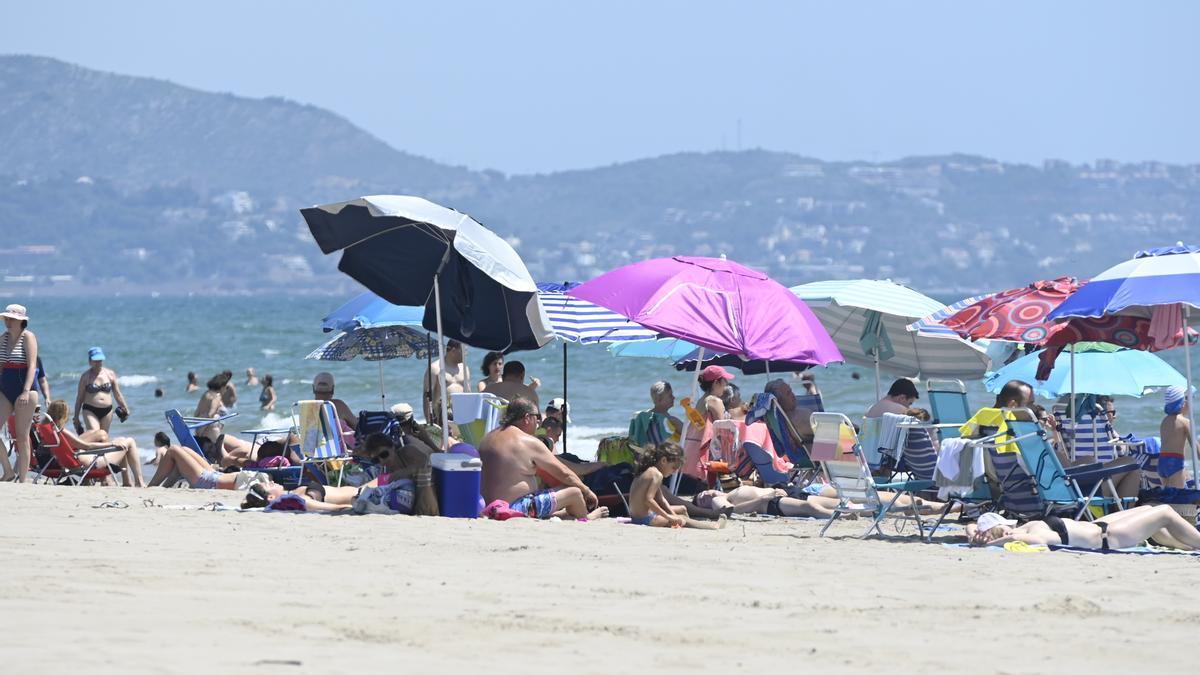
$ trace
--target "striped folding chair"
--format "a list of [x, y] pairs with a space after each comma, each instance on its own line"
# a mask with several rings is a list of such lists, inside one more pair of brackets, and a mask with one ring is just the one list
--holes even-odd
[[[867, 537], [874, 532], [884, 536], [880, 526], [900, 496], [932, 488], [934, 481], [915, 481], [911, 480], [877, 483], [872, 475], [871, 468], [858, 437], [849, 419], [841, 413], [813, 413], [814, 440], [811, 456], [821, 466], [829, 483], [837, 492], [838, 505], [820, 533], [822, 537], [832, 523], [844, 514], [857, 513], [871, 518], [870, 526], [859, 538]], [[914, 501], [906, 517], [915, 521], [920, 535], [924, 537], [923, 521]], [[879, 490], [894, 491], [897, 495], [885, 505], [880, 498]]]

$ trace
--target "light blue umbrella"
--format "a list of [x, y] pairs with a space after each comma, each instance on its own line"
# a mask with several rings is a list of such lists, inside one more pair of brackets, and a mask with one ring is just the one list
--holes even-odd
[[657, 358], [668, 359], [674, 362], [680, 361], [698, 350], [698, 346], [684, 340], [673, 338], [664, 338], [656, 340], [641, 340], [628, 342], [616, 343], [609, 346], [609, 350], [614, 356], [644, 358]]
[[323, 319], [322, 327], [325, 332], [342, 331], [348, 332], [358, 328], [370, 328], [384, 326], [408, 326], [420, 329], [424, 314], [424, 307], [397, 306], [381, 298], [373, 292], [368, 291], [360, 294], [336, 309]]
[[1059, 359], [1046, 381], [1040, 382], [1035, 379], [1040, 351], [1029, 354], [988, 375], [985, 380], [987, 391], [998, 392], [1010, 379], [1033, 383], [1036, 394], [1052, 399], [1072, 392], [1072, 361], [1074, 365], [1074, 392], [1088, 394], [1141, 397], [1148, 390], [1171, 386], [1186, 386], [1186, 378], [1158, 356], [1145, 351], [1115, 348], [1109, 345], [1095, 346], [1081, 343], [1072, 360]]

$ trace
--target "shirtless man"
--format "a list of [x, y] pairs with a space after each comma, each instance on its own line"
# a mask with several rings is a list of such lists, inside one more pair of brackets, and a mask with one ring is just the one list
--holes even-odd
[[1161, 451], [1158, 467], [1158, 471], [1166, 487], [1184, 488], [1186, 481], [1184, 467], [1184, 459], [1192, 447], [1193, 438], [1189, 418], [1189, 402], [1186, 387], [1174, 386], [1167, 389], [1164, 394], [1164, 418], [1160, 425]]
[[793, 442], [810, 447], [813, 437], [813, 430], [811, 424], [812, 410], [798, 408], [794, 392], [789, 384], [782, 379], [774, 379], [765, 386], [764, 391], [774, 396], [780, 407], [788, 418], [795, 432], [800, 438], [793, 437]]
[[899, 378], [893, 382], [886, 396], [869, 408], [864, 417], [871, 418], [881, 417], [886, 413], [904, 415], [907, 411], [919, 398], [919, 391], [911, 379], [905, 378]]
[[[487, 434], [478, 448], [482, 464], [482, 494], [486, 503], [498, 500], [508, 501], [512, 508], [534, 518], [548, 519], [556, 515], [576, 519], [605, 517], [608, 508], [597, 508], [598, 498], [578, 477], [551, 453], [542, 442], [533, 435], [537, 426], [538, 406], [523, 398], [510, 399], [501, 427]], [[544, 471], [567, 487], [551, 490], [538, 491], [537, 470]]]
[[232, 381], [233, 373], [229, 370], [224, 370], [221, 374], [226, 383], [221, 391], [221, 395], [222, 404], [226, 409], [231, 411], [235, 408], [238, 398], [237, 389]]
[[523, 363], [519, 361], [509, 361], [504, 364], [501, 381], [497, 383], [489, 383], [484, 391], [495, 395], [510, 401], [519, 398], [527, 399], [533, 403], [535, 409], [539, 408], [539, 400], [534, 387], [524, 384], [525, 370]]
[[314, 378], [312, 382], [313, 397], [317, 400], [328, 401], [332, 402], [337, 413], [339, 420], [352, 431], [356, 428], [358, 419], [344, 401], [334, 397], [335, 387], [334, 375], [328, 372], [320, 372]]
[[[466, 348], [459, 341], [451, 339], [447, 341], [444, 359], [446, 370], [446, 387], [447, 403], [450, 407], [449, 413], [453, 413], [449, 395], [455, 393], [462, 393], [470, 390], [471, 382], [469, 369], [465, 363]], [[441, 372], [439, 362], [435, 359], [430, 364], [425, 374], [423, 384], [423, 411], [427, 424], [442, 425], [441, 412]]]

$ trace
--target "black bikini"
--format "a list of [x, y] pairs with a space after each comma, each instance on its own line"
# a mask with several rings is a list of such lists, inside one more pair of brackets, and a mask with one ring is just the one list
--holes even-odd
[[[1060, 537], [1061, 545], [1066, 546], [1070, 546], [1070, 540], [1069, 535], [1063, 520], [1059, 517], [1050, 515], [1040, 519], [1053, 531]], [[1102, 540], [1101, 551], [1110, 551], [1110, 549], [1107, 527], [1107, 523], [1103, 522], [1092, 522], [1101, 530]]]
[[[111, 414], [114, 407], [110, 404], [107, 406], [96, 406], [86, 403], [81, 405], [82, 408], [87, 410], [101, 420]], [[112, 389], [112, 383], [108, 382], [98, 385], [93, 382], [85, 386], [85, 390], [89, 393], [93, 394], [98, 393], [111, 393]]]

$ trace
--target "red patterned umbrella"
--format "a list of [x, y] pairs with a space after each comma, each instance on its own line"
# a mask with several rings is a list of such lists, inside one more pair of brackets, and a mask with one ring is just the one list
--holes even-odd
[[1023, 287], [1008, 290], [987, 296], [981, 300], [939, 322], [967, 339], [994, 339], [1041, 345], [1062, 325], [1046, 321], [1047, 315], [1083, 284], [1071, 277], [1061, 277], [1053, 280], [1037, 281]]

